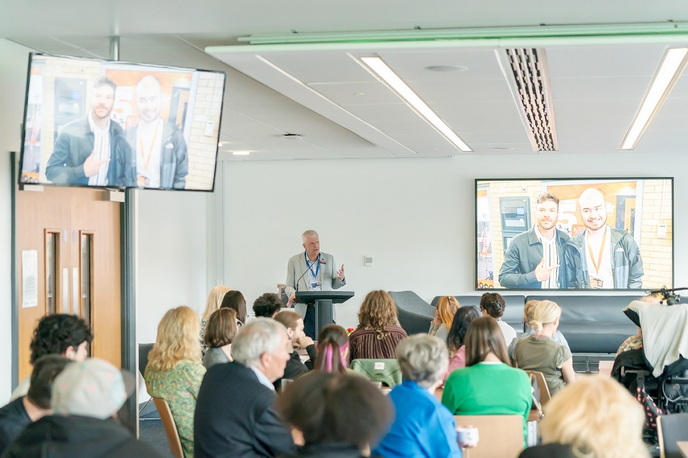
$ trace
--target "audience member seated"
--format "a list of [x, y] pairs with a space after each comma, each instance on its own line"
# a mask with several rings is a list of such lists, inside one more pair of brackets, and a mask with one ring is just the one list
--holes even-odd
[[446, 381], [441, 402], [455, 415], [519, 415], [523, 416], [524, 438], [526, 434], [526, 424], [532, 405], [531, 385], [529, 376], [523, 370], [511, 367], [502, 333], [497, 321], [491, 317], [480, 317], [471, 322], [466, 335], [466, 368], [454, 370]]
[[380, 290], [369, 292], [361, 305], [358, 315], [359, 324], [356, 330], [349, 336], [350, 350], [350, 360], [359, 359], [394, 359], [396, 347], [399, 341], [407, 336], [406, 331], [400, 327], [397, 318], [397, 310], [393, 299], [387, 292]]
[[207, 369], [216, 364], [221, 363], [226, 363], [231, 361], [231, 344], [238, 330], [236, 314], [234, 310], [226, 308], [221, 308], [213, 313], [208, 322], [205, 338], [208, 349], [203, 358], [203, 364]]
[[279, 296], [274, 293], [265, 293], [256, 299], [253, 305], [253, 309], [255, 317], [261, 317], [272, 318], [280, 311], [283, 306], [283, 304]]
[[277, 407], [285, 420], [291, 427], [296, 442], [303, 445], [293, 457], [360, 458], [367, 455], [369, 448], [375, 445], [387, 430], [393, 418], [393, 409], [387, 397], [374, 385], [365, 379], [354, 375], [342, 375], [316, 371], [289, 384], [286, 390], [277, 400]]
[[465, 344], [465, 336], [471, 322], [480, 316], [480, 312], [476, 306], [464, 306], [458, 310], [453, 320], [446, 342], [451, 357], [447, 371], [442, 380], [445, 380], [453, 370], [466, 367], [465, 358], [466, 349]]
[[[14, 458], [86, 458], [149, 458], [162, 457], [147, 444], [139, 441], [124, 427], [117, 421], [117, 413], [135, 390], [135, 380], [132, 374], [121, 371], [107, 361], [93, 358], [80, 362], [70, 362], [53, 381], [51, 405], [54, 414], [46, 416], [27, 426], [12, 445], [4, 452], [3, 457]], [[193, 339], [198, 343], [196, 332]]]
[[201, 362], [201, 351], [198, 338], [200, 322], [195, 312], [186, 306], [182, 306], [169, 310], [163, 317], [158, 327], [155, 345], [149, 354], [149, 361], [144, 374], [147, 391], [151, 396], [161, 398], [168, 403], [178, 431], [185, 457], [194, 457], [193, 424], [197, 397], [206, 369]]
[[[273, 382], [283, 376], [286, 364], [289, 358], [287, 330], [280, 322], [266, 318], [256, 318], [241, 328], [234, 339], [232, 350], [234, 361], [216, 365], [210, 368], [203, 381], [198, 397], [195, 415], [195, 458], [269, 457], [295, 453], [296, 449], [289, 430], [278, 416], [274, 408], [275, 396]], [[307, 405], [307, 409], [313, 409], [313, 405]]]
[[436, 458], [461, 457], [453, 414], [436, 399], [434, 392], [441, 384], [448, 365], [448, 351], [445, 343], [437, 337], [422, 334], [418, 334], [402, 340], [397, 347], [396, 354], [403, 376], [403, 383], [395, 387], [389, 394], [395, 410], [395, 418], [391, 428], [373, 453], [389, 458], [416, 457]]
[[343, 374], [352, 373], [357, 374], [348, 368], [349, 350], [349, 345], [348, 334], [344, 328], [335, 324], [324, 326], [318, 335], [317, 347], [317, 357], [314, 364], [314, 371], [318, 371]]
[[311, 362], [316, 361], [317, 357], [316, 347], [313, 340], [304, 334], [304, 322], [301, 316], [297, 313], [290, 311], [282, 311], [277, 314], [274, 319], [284, 325], [287, 329], [288, 343], [288, 349], [290, 353], [290, 358], [286, 365], [283, 377], [275, 380], [274, 385], [276, 389], [279, 389], [282, 378], [289, 379], [294, 379], [309, 372], [309, 368], [302, 362], [296, 348], [305, 349], [310, 357]]
[[53, 381], [71, 360], [59, 355], [44, 355], [36, 361], [31, 376], [31, 382], [28, 394], [11, 402], [0, 409], [0, 455], [11, 444], [28, 425], [47, 415], [51, 415], [51, 392]]
[[[626, 339], [620, 346], [616, 354], [617, 356], [622, 353], [627, 351], [634, 350], [639, 350], [643, 348], [643, 343], [642, 332], [640, 326], [637, 326], [637, 334]], [[652, 304], [661, 304], [663, 297], [661, 293], [652, 293], [640, 299], [640, 301]]]
[[572, 386], [567, 386], [544, 407], [545, 415], [539, 426], [543, 444], [529, 448], [520, 454], [520, 458], [576, 458], [583, 457], [606, 458], [645, 458], [651, 456], [642, 440], [642, 431], [645, 418], [642, 407], [629, 392], [613, 379], [598, 375], [584, 376]]
[[218, 285], [211, 290], [207, 298], [206, 306], [201, 318], [201, 326], [199, 336], [203, 356], [207, 350], [205, 342], [205, 332], [208, 321], [211, 315], [220, 308], [224, 295], [231, 289], [223, 285]]
[[505, 299], [499, 293], [486, 293], [482, 295], [480, 302], [480, 307], [483, 316], [491, 316], [496, 320], [503, 334], [505, 342], [508, 347], [512, 341], [516, 338], [517, 334], [513, 327], [501, 320], [506, 307]]
[[533, 313], [533, 319], [529, 324], [533, 330], [534, 334], [518, 342], [514, 350], [514, 361], [521, 369], [542, 372], [545, 378], [551, 396], [553, 396], [564, 387], [564, 383], [569, 384], [575, 380], [575, 373], [573, 369], [572, 356], [569, 348], [557, 343], [552, 339], [558, 328], [561, 309], [557, 304], [551, 301], [540, 301], [535, 307]]
[[238, 328], [242, 326], [246, 323], [247, 315], [246, 302], [243, 295], [240, 291], [233, 290], [226, 293], [222, 301], [221, 308], [227, 308], [231, 309], [235, 311], [237, 315], [237, 322]]
[[[535, 307], [540, 301], [532, 300], [531, 301], [527, 301], [524, 307], [524, 313], [523, 320], [527, 327], [527, 330], [511, 342], [511, 343], [508, 347], [509, 355], [512, 359], [517, 342], [535, 334], [535, 333], [527, 324], [533, 320], [533, 314]], [[553, 340], [557, 343], [562, 345], [570, 349], [568, 343], [562, 333], [558, 329], [553, 336]]]
[[445, 296], [440, 298], [437, 304], [434, 320], [431, 323], [429, 333], [431, 335], [436, 336], [444, 341], [446, 340], [449, 330], [453, 321], [454, 316], [460, 307], [460, 305], [454, 296]]
[[[75, 315], [61, 314], [53, 314], [42, 318], [35, 329], [30, 346], [31, 352], [30, 361], [32, 365], [42, 356], [50, 354], [57, 354], [76, 361], [83, 361], [88, 357], [89, 346], [93, 336], [86, 322]], [[16, 387], [11, 396], [11, 401], [26, 395], [29, 389], [30, 381], [29, 375]]]

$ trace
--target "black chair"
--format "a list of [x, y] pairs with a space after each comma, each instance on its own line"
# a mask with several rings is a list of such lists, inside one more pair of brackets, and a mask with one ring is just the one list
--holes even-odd
[[[150, 352], [154, 345], [153, 343], [146, 343], [144, 344], [139, 344], [138, 353], [139, 360], [138, 367], [140, 373], [142, 377], [145, 375], [145, 370], [147, 366], [148, 362], [148, 356]], [[152, 397], [141, 407], [139, 409], [139, 416], [144, 411], [151, 401]]]
[[420, 333], [428, 333], [431, 321], [435, 318], [435, 308], [429, 304], [412, 291], [408, 291], [394, 292], [390, 291], [389, 293], [394, 300], [397, 308], [399, 324], [410, 335]]
[[677, 441], [688, 441], [688, 413], [683, 413], [679, 414], [666, 415], [658, 417], [658, 430], [660, 453], [660, 458], [682, 458], [683, 456], [677, 445]]

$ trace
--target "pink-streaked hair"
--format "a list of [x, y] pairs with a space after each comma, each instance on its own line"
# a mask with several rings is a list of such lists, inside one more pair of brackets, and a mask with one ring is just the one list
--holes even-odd
[[345, 328], [334, 324], [323, 327], [318, 336], [318, 356], [314, 364], [314, 369], [320, 371], [332, 373], [332, 372], [345, 374], [348, 366], [347, 358], [344, 356], [349, 344], [348, 337]]

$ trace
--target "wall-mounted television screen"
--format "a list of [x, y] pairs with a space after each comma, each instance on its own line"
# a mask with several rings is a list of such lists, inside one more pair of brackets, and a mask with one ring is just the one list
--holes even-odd
[[225, 81], [225, 74], [220, 72], [48, 55], [33, 52], [30, 56], [19, 180], [20, 184], [29, 184], [115, 188], [139, 188], [213, 191]]
[[476, 289], [504, 289], [645, 290], [673, 286], [673, 178], [639, 178], [603, 179], [587, 178], [583, 179], [476, 179]]

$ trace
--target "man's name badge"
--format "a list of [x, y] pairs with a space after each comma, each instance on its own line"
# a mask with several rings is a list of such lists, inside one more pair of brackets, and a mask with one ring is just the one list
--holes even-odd
[[592, 288], [603, 288], [603, 280], [599, 278], [592, 277], [590, 280], [591, 289]]

